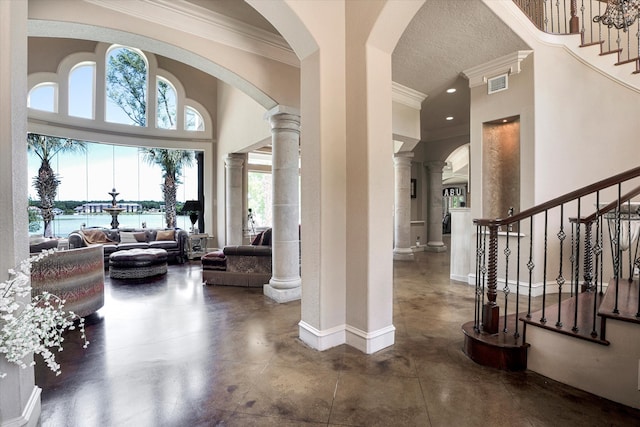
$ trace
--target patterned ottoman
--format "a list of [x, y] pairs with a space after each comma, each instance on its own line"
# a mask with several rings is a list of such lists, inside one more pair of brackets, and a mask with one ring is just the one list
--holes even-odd
[[168, 255], [166, 250], [153, 248], [154, 249], [135, 249], [116, 251], [109, 256], [109, 263], [110, 277], [118, 279], [138, 279], [166, 274], [167, 270], [167, 259]]

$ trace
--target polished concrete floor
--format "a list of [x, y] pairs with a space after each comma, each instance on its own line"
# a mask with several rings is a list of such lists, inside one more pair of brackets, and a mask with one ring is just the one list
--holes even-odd
[[202, 286], [198, 262], [170, 268], [167, 277], [140, 285], [106, 280], [106, 306], [88, 319], [87, 334], [92, 344], [83, 351], [75, 335], [69, 337], [61, 354], [62, 374], [56, 378], [40, 364], [36, 371], [36, 382], [43, 388], [41, 426], [298, 426], [302, 425], [337, 426], [640, 426], [640, 411], [621, 406], [528, 372], [508, 373], [478, 366], [463, 356], [461, 324], [472, 319], [472, 288], [449, 280], [448, 253], [418, 253], [415, 261], [394, 262], [394, 322], [396, 329], [396, 345], [370, 356], [343, 345], [320, 353], [307, 347], [297, 338], [300, 302], [277, 304], [264, 297], [259, 289]]

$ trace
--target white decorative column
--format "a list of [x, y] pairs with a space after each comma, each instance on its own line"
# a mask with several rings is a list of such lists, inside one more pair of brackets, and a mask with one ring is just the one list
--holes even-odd
[[411, 191], [410, 187], [411, 177], [411, 163], [414, 155], [413, 152], [401, 152], [394, 155], [395, 190], [394, 207], [394, 245], [393, 256], [394, 260], [413, 260], [414, 256], [411, 247], [410, 229], [411, 213]]
[[[0, 92], [2, 96], [0, 100], [0, 167], [0, 232], [3, 237], [3, 246], [0, 252], [0, 281], [8, 278], [7, 270], [28, 257], [28, 241], [27, 194], [32, 177], [27, 176], [27, 153], [26, 146], [27, 124], [27, 26], [28, 6], [26, 1], [0, 1]], [[6, 377], [0, 379], [0, 426], [34, 426], [39, 424], [41, 389], [35, 385], [33, 367], [22, 369], [17, 365], [7, 362], [3, 354], [0, 358], [0, 372], [7, 373]], [[33, 358], [28, 355], [24, 360], [28, 365]]]
[[473, 240], [474, 227], [470, 208], [465, 207], [463, 208], [450, 208], [451, 218], [451, 228], [450, 279], [471, 284], [475, 281], [470, 281], [471, 267], [475, 258], [475, 247]]
[[428, 218], [428, 239], [425, 251], [440, 252], [446, 251], [446, 247], [443, 242], [442, 235], [442, 230], [443, 208], [442, 203], [443, 199], [442, 190], [442, 171], [446, 163], [441, 161], [424, 162], [429, 174], [429, 195]]
[[243, 168], [244, 158], [230, 154], [225, 158], [226, 180], [226, 245], [243, 245], [243, 221], [244, 215], [242, 207], [243, 203], [242, 186]]
[[264, 285], [263, 291], [266, 296], [280, 303], [301, 299], [300, 254], [299, 223], [299, 153], [300, 131], [300, 115], [296, 109], [279, 106], [266, 113], [272, 128], [272, 154], [273, 208], [272, 243], [272, 277], [269, 284]]

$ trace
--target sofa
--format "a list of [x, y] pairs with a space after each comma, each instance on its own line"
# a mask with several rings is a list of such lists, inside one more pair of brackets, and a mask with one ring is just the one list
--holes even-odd
[[208, 253], [201, 257], [203, 281], [209, 285], [220, 285], [250, 287], [261, 287], [269, 282], [272, 276], [271, 228], [257, 235], [251, 245], [226, 246], [221, 250]]
[[78, 248], [96, 245], [102, 245], [104, 250], [104, 257], [105, 265], [108, 265], [109, 256], [116, 251], [132, 249], [162, 249], [167, 250], [168, 260], [183, 264], [187, 258], [188, 238], [188, 232], [179, 228], [173, 229], [110, 229], [109, 228], [89, 228], [74, 231], [68, 235], [69, 248]]
[[31, 270], [31, 280], [32, 294], [36, 295], [46, 291], [66, 301], [64, 307], [65, 311], [71, 311], [81, 317], [88, 316], [104, 306], [104, 265], [103, 248], [98, 245], [94, 246], [54, 252], [43, 258], [33, 263]]

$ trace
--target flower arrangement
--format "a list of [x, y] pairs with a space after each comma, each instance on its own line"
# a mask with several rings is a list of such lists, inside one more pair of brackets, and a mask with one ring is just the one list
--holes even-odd
[[[79, 329], [84, 343], [83, 347], [87, 348], [89, 342], [86, 338], [84, 323], [84, 319], [71, 312], [64, 311], [65, 300], [45, 291], [40, 294], [32, 296], [30, 281], [31, 265], [53, 253], [56, 249], [50, 249], [22, 261], [15, 269], [9, 269], [9, 279], [0, 283], [0, 351], [10, 363], [14, 363], [23, 368], [35, 365], [33, 360], [28, 366], [23, 359], [31, 353], [42, 355], [48, 367], [58, 375], [61, 373], [60, 366], [55, 359], [55, 354], [50, 350], [62, 351], [63, 334], [65, 330]], [[0, 372], [0, 378], [6, 377], [6, 373]]]

